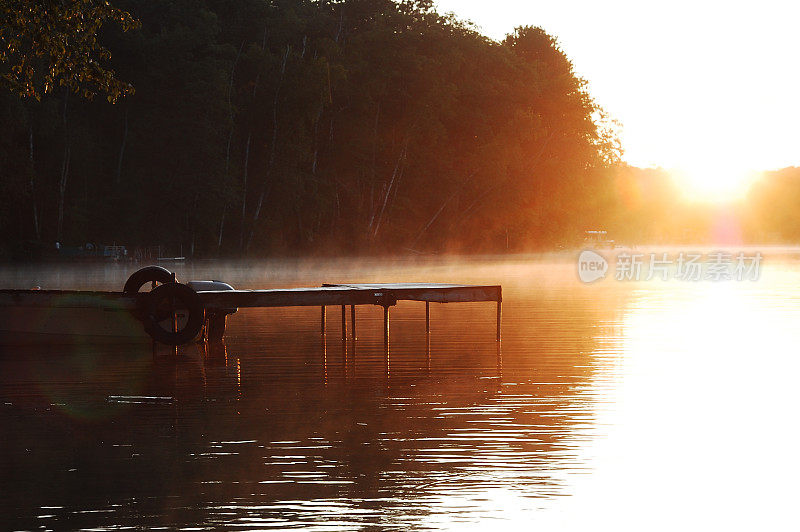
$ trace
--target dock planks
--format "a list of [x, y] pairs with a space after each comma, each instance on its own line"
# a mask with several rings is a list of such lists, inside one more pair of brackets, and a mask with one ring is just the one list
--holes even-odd
[[493, 285], [489, 286], [425, 283], [389, 283], [385, 284], [325, 284], [321, 287], [254, 290], [211, 291], [198, 293], [206, 308], [259, 307], [305, 306], [362, 305], [368, 304], [384, 306], [390, 306], [401, 300], [447, 303], [452, 302], [465, 302], [502, 301], [502, 291], [500, 286]]

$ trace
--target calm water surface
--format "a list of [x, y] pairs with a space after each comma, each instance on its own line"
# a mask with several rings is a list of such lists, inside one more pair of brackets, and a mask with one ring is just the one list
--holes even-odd
[[[74, 345], [43, 348], [0, 348], [0, 452], [2, 529], [87, 528], [397, 529], [514, 529], [571, 530], [604, 529], [792, 529], [797, 526], [798, 437], [800, 314], [800, 258], [788, 253], [766, 259], [758, 282], [579, 282], [573, 256], [383, 262], [343, 261], [185, 264], [175, 267], [180, 279], [221, 278], [241, 288], [316, 285], [325, 282], [421, 281], [502, 284], [504, 290], [502, 355], [498, 360], [492, 303], [432, 305], [431, 356], [427, 357], [423, 303], [404, 302], [392, 310], [390, 358], [382, 357], [381, 308], [358, 307], [358, 345], [347, 344], [347, 364], [342, 350], [339, 307], [329, 307], [326, 342], [321, 341], [318, 308], [246, 309], [230, 318], [226, 344], [212, 349], [195, 344], [175, 351], [125, 346]], [[117, 265], [0, 267], [4, 287], [119, 289], [135, 267]]]

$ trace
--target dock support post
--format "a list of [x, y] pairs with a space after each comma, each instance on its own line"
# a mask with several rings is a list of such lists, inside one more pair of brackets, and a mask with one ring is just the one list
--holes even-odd
[[354, 304], [350, 306], [351, 320], [351, 324], [352, 354], [353, 360], [356, 352], [356, 342], [357, 338], [356, 333], [356, 309]]
[[207, 341], [218, 343], [223, 340], [226, 326], [226, 321], [227, 315], [223, 313], [208, 313], [206, 317], [205, 328], [205, 336]]
[[326, 321], [326, 306], [320, 306], [321, 312], [320, 317], [321, 325], [321, 332], [320, 339], [321, 337], [322, 365], [322, 374], [323, 381], [327, 386], [327, 356]]
[[383, 307], [384, 311], [384, 349], [385, 363], [386, 373], [388, 377], [389, 371], [389, 307], [388, 305]]
[[425, 305], [425, 310], [426, 318], [425, 316], [426, 348], [426, 368], [429, 373], [431, 369], [431, 345], [430, 312], [430, 302], [426, 300]]
[[502, 359], [502, 341], [496, 341], [496, 366], [497, 376], [502, 379], [502, 366], [503, 368]]
[[498, 299], [497, 303], [496, 318], [496, 340], [499, 342], [501, 339], [501, 309], [502, 303]]
[[351, 321], [351, 335], [353, 346], [354, 348], [357, 337], [356, 334], [356, 309], [355, 305], [350, 305]]
[[497, 300], [497, 319], [496, 342], [496, 356], [497, 374], [498, 378], [502, 378], [502, 352], [501, 329], [501, 301]]
[[426, 320], [426, 333], [430, 334], [430, 302], [426, 300], [425, 304]]
[[341, 332], [342, 348], [343, 362], [346, 366], [347, 360], [347, 335], [346, 312], [346, 305], [341, 305]]

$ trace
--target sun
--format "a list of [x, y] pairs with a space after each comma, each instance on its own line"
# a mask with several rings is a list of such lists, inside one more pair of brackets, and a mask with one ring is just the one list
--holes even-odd
[[758, 173], [754, 171], [720, 163], [716, 161], [705, 163], [697, 163], [685, 166], [671, 172], [678, 185], [688, 200], [706, 203], [728, 203], [743, 199], [747, 194], [751, 186], [758, 177]]

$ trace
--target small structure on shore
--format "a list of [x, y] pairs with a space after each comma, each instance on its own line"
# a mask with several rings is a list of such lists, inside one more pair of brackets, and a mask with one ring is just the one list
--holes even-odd
[[598, 249], [613, 249], [615, 246], [615, 241], [608, 238], [608, 232], [605, 230], [585, 230], [584, 235], [583, 246]]

